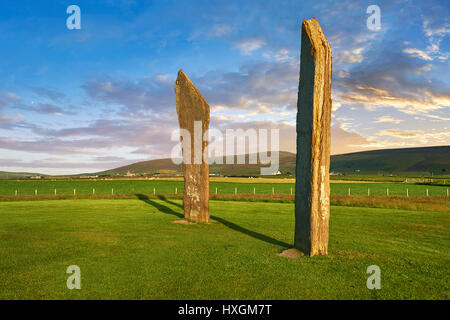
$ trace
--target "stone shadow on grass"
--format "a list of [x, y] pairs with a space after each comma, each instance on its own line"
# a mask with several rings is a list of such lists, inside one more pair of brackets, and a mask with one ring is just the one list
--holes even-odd
[[[211, 215], [210, 218], [235, 231], [237, 231], [264, 242], [286, 248], [292, 247], [292, 245], [286, 243], [273, 238], [263, 234], [250, 230], [231, 222], [219, 217]], [[148, 196], [140, 194], [135, 195], [141, 200], [153, 206], [163, 213], [171, 214], [183, 219], [184, 215], [172, 210], [168, 207], [151, 200], [150, 200]], [[172, 201], [161, 195], [157, 198], [177, 207], [183, 209], [183, 206], [180, 204]]]
[[136, 194], [137, 198], [142, 201], [150, 205], [151, 205], [160, 211], [164, 213], [173, 215], [181, 219], [184, 219], [184, 215], [180, 213], [175, 211], [164, 205], [156, 202], [150, 199], [147, 195], [141, 194]]

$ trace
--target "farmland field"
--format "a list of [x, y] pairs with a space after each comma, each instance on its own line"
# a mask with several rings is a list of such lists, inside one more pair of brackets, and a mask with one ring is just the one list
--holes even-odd
[[[53, 195], [56, 189], [57, 194], [73, 194], [75, 189], [76, 194], [91, 194], [94, 192], [97, 194], [128, 194], [137, 193], [150, 194], [154, 192], [158, 194], [183, 193], [183, 181], [171, 180], [136, 180], [44, 180], [40, 181], [24, 180], [0, 180], [0, 196], [8, 196], [15, 195], [16, 189], [19, 195], [34, 195], [36, 191], [40, 195]], [[386, 195], [389, 191], [389, 195], [406, 195], [407, 188], [410, 196], [425, 196], [428, 188], [428, 196], [446, 196], [449, 186], [399, 183], [367, 183], [346, 182], [342, 183], [331, 183], [331, 194], [347, 195], [350, 187], [350, 195], [367, 195], [370, 188], [370, 195]], [[269, 182], [267, 178], [264, 182], [250, 182], [246, 183], [244, 179], [240, 179], [239, 182], [213, 181], [210, 182], [210, 193], [216, 193], [216, 187], [219, 194], [228, 194], [236, 192], [239, 193], [249, 193], [266, 194], [273, 193], [289, 194], [295, 191], [295, 183], [287, 183]]]
[[[293, 237], [293, 204], [273, 203], [210, 201], [212, 220], [210, 224], [186, 225], [171, 222], [182, 217], [181, 200], [80, 200], [0, 202], [0, 299], [108, 299], [112, 298], [133, 299], [449, 299], [450, 243], [449, 235], [450, 221], [447, 213], [332, 206], [331, 210], [329, 256], [293, 259], [276, 256], [284, 249], [290, 247]], [[374, 263], [382, 269], [382, 290], [367, 290], [366, 285], [366, 268]], [[66, 267], [77, 264], [81, 269], [81, 290], [67, 290], [66, 285]]]

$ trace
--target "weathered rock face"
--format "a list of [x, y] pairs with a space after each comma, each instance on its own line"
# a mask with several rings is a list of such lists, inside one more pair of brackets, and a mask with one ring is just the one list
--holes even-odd
[[294, 246], [309, 255], [327, 255], [328, 245], [330, 201], [329, 169], [330, 161], [330, 125], [332, 104], [331, 95], [332, 59], [330, 47], [318, 22], [314, 19], [304, 20], [302, 26], [302, 39], [297, 121], [297, 148], [296, 171], [295, 216], [295, 237]]
[[184, 214], [186, 219], [198, 222], [209, 222], [209, 166], [206, 159], [203, 155], [208, 142], [202, 138], [204, 134], [209, 128], [210, 112], [209, 106], [203, 97], [182, 70], [180, 70], [175, 84], [176, 102], [176, 106], [180, 128], [187, 130], [190, 134], [190, 151], [183, 146], [183, 155], [184, 161], [182, 165], [184, 176], [184, 193], [183, 198]]

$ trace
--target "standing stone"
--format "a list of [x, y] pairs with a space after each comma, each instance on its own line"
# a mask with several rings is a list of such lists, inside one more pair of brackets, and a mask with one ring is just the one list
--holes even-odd
[[294, 246], [298, 249], [311, 256], [318, 255], [326, 255], [328, 250], [330, 201], [329, 169], [330, 161], [330, 125], [332, 104], [331, 95], [332, 59], [330, 47], [318, 22], [314, 19], [304, 20], [302, 26], [302, 35], [299, 91], [298, 95], [297, 134], [296, 179], [295, 206], [295, 235]]
[[203, 155], [208, 143], [203, 137], [204, 133], [209, 129], [210, 109], [208, 104], [200, 93], [182, 70], [180, 70], [175, 84], [176, 102], [176, 107], [180, 129], [186, 129], [190, 134], [190, 152], [187, 152], [183, 146], [183, 155], [184, 161], [182, 165], [184, 177], [184, 186], [183, 203], [185, 219], [191, 220], [197, 222], [208, 222], [210, 217], [209, 210], [209, 166], [206, 159]]

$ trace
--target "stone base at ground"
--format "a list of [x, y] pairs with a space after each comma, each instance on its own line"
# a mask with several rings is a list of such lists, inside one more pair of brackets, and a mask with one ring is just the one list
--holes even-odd
[[298, 258], [304, 256], [304, 253], [299, 250], [294, 248], [291, 248], [286, 250], [276, 255], [278, 256], [290, 258]]

